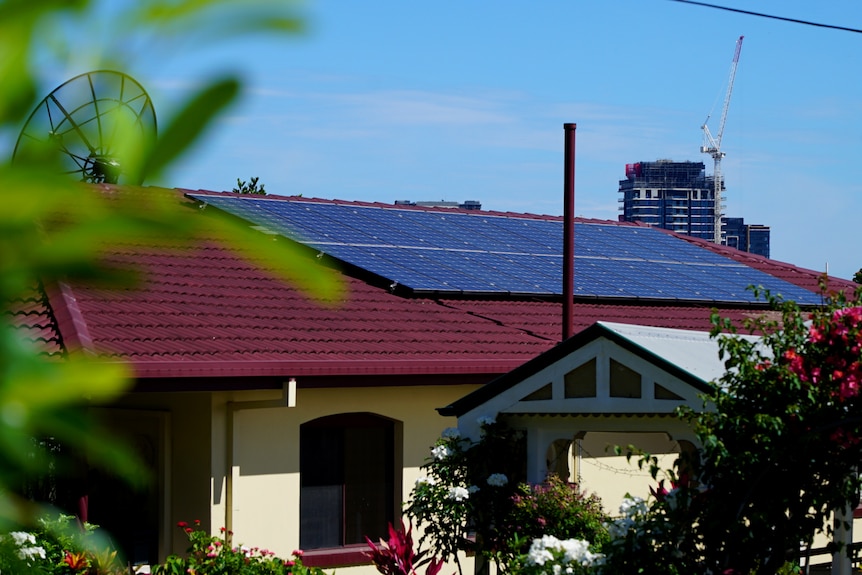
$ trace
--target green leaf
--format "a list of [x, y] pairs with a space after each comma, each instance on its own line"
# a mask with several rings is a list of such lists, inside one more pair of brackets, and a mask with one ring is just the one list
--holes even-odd
[[239, 93], [240, 85], [236, 78], [228, 77], [213, 82], [201, 90], [191, 98], [163, 132], [146, 156], [140, 175], [133, 179], [157, 178], [169, 164], [177, 159], [183, 152], [187, 151], [193, 142], [200, 136], [216, 117], [235, 100]]
[[203, 213], [207, 218], [208, 229], [219, 239], [220, 243], [247, 261], [252, 262], [276, 277], [297, 286], [306, 294], [322, 304], [334, 305], [340, 304], [344, 295], [344, 285], [336, 271], [309, 260], [309, 255], [301, 252], [293, 243], [277, 236], [266, 235], [257, 230], [250, 228], [247, 223], [235, 220], [218, 211], [206, 209]]

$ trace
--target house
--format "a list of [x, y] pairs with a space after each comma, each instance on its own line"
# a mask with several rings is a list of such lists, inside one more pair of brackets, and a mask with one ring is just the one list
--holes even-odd
[[[628, 462], [628, 455], [601, 454], [608, 446], [633, 447], [656, 458], [661, 471], [672, 469], [680, 453], [693, 452], [700, 444], [692, 428], [673, 413], [679, 406], [697, 411], [712, 409], [702, 398], [726, 371], [719, 357], [719, 339], [705, 332], [604, 322], [598, 322], [529, 361], [437, 411], [442, 415], [457, 417], [460, 436], [479, 441], [482, 421], [490, 417], [524, 433], [527, 481], [540, 484], [549, 474], [556, 474], [600, 495], [606, 510], [612, 512], [631, 494], [645, 498], [663, 475], [653, 479], [648, 471]], [[802, 565], [828, 569], [831, 561], [833, 573], [839, 564], [849, 572], [850, 564], [845, 553], [833, 549], [830, 537], [818, 532], [810, 549], [800, 549]], [[862, 505], [857, 505], [851, 516], [848, 509], [845, 520], [834, 519], [834, 540], [847, 544], [858, 543], [862, 527]], [[757, 335], [737, 335], [757, 343]]]
[[631, 445], [655, 456], [664, 456], [662, 469], [670, 469], [679, 452], [694, 450], [698, 443], [692, 429], [675, 415], [675, 409], [683, 406], [696, 410], [709, 409], [700, 396], [711, 391], [711, 383], [723, 376], [724, 366], [719, 357], [719, 342], [707, 332], [645, 326], [599, 321], [519, 367], [437, 411], [443, 415], [457, 417], [461, 435], [476, 440], [480, 437], [479, 419], [486, 418], [505, 420], [509, 426], [526, 432], [527, 481], [538, 484], [551, 472], [589, 488], [601, 496], [607, 510], [613, 512], [628, 494], [647, 496], [651, 482], [649, 474], [628, 463], [625, 456], [606, 452], [608, 447]]
[[[188, 546], [176, 522], [199, 520], [208, 531], [232, 530], [235, 541], [273, 550], [283, 557], [303, 547], [307, 564], [351, 572], [374, 572], [362, 555], [364, 535], [379, 536], [408, 495], [441, 429], [454, 425], [457, 409], [443, 419], [434, 409], [452, 404], [552, 350], [561, 340], [562, 219], [558, 217], [312, 199], [177, 190], [177, 201], [194, 219], [218, 209], [261, 231], [259, 251], [265, 253], [267, 241], [294, 242], [306, 253], [306, 265], [338, 268], [345, 287], [343, 299], [324, 305], [214, 242], [174, 246], [136, 242], [109, 247], [111, 262], [143, 270], [141, 284], [116, 291], [79, 283], [47, 284], [14, 306], [12, 316], [23, 336], [41, 341], [52, 354], [75, 347], [101, 359], [131, 364], [134, 387], [113, 403], [92, 408], [113, 431], [128, 438], [154, 475], [147, 491], [134, 493], [111, 476], [94, 473], [88, 478], [89, 520], [108, 529], [135, 562], [151, 562]], [[574, 334], [602, 321], [683, 330], [709, 330], [711, 309], [738, 321], [763, 313], [766, 307], [745, 288], [754, 283], [806, 305], [816, 305], [819, 273], [699, 240], [633, 224], [578, 219], [575, 234]], [[660, 392], [690, 399], [698, 383], [663, 365], [679, 379]], [[833, 288], [853, 285], [836, 279]]]

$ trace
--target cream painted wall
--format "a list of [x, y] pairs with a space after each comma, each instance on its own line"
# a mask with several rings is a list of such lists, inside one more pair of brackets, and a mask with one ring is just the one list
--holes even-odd
[[[368, 412], [399, 421], [403, 426], [403, 471], [401, 500], [406, 499], [420, 474], [419, 468], [430, 455], [430, 449], [444, 428], [455, 426], [455, 418], [444, 418], [435, 411], [436, 407], [444, 406], [474, 390], [476, 386], [455, 385], [449, 386], [386, 387], [353, 389], [301, 389], [297, 390], [295, 407], [240, 410], [235, 412], [234, 421], [233, 529], [235, 542], [268, 549], [283, 557], [289, 556], [299, 545], [299, 428], [302, 423], [328, 415], [355, 412]], [[225, 437], [227, 422], [217, 414], [226, 412], [226, 401], [255, 401], [275, 398], [278, 394], [250, 393], [238, 394], [216, 394], [213, 399], [212, 435], [213, 439], [212, 462], [216, 462], [218, 456], [215, 452], [220, 437]], [[217, 530], [220, 525], [215, 519], [224, 517], [224, 496], [213, 498], [212, 525]], [[359, 566], [326, 570], [359, 575], [377, 573], [372, 566]], [[216, 492], [224, 490], [224, 479], [213, 466], [213, 483]]]
[[573, 457], [575, 461], [575, 473], [579, 475], [581, 488], [598, 495], [602, 500], [605, 511], [612, 515], [617, 515], [620, 504], [627, 494], [645, 499], [649, 496], [649, 487], [656, 487], [656, 481], [652, 479], [648, 468], [639, 469], [635, 456], [629, 462], [624, 455], [619, 456], [615, 455], [614, 446], [624, 447], [631, 444], [658, 457], [660, 469], [671, 469], [680, 449], [676, 441], [669, 440], [665, 434], [589, 432], [580, 442], [580, 451], [577, 444], [573, 444]]
[[[288, 556], [298, 545], [298, 431], [301, 423], [326, 415], [347, 412], [368, 411], [403, 422], [403, 499], [407, 498], [432, 445], [444, 428], [456, 425], [454, 419], [439, 416], [434, 408], [448, 404], [473, 390], [474, 386], [448, 386], [444, 387], [389, 387], [383, 388], [298, 390], [296, 407], [240, 411], [236, 415], [234, 434], [237, 449], [234, 500], [236, 541], [272, 550], [281, 556]], [[167, 494], [170, 512], [166, 522], [170, 529], [169, 544], [172, 552], [181, 553], [188, 547], [187, 539], [175, 525], [179, 521], [202, 520], [203, 527], [217, 534], [225, 518], [226, 402], [271, 400], [279, 397], [279, 391], [262, 392], [208, 393], [150, 393], [128, 395], [107, 408], [147, 410], [168, 412], [170, 422]], [[652, 481], [645, 472], [641, 475], [620, 471], [633, 468], [621, 457], [596, 457], [596, 466], [582, 460], [580, 470], [584, 489], [596, 491], [604, 499], [606, 511], [615, 512], [624, 492], [645, 496]], [[586, 448], [593, 456], [603, 452], [605, 445], [632, 443], [632, 434], [612, 438], [610, 434], [591, 432]], [[372, 566], [332, 568], [325, 571], [351, 575], [373, 575], [377, 573]], [[862, 520], [854, 521], [855, 541], [862, 539]], [[649, 442], [640, 446], [657, 454], [662, 446]], [[673, 462], [674, 454], [666, 457], [662, 464], [665, 469]], [[454, 564], [443, 568], [444, 573], [455, 572]], [[464, 564], [468, 573], [473, 569], [468, 559]], [[818, 538], [815, 545], [826, 543]]]

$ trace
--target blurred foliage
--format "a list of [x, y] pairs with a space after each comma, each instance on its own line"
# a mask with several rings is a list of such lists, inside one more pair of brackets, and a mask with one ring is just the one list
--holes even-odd
[[[211, 211], [181, 209], [179, 193], [158, 188], [124, 188], [84, 185], [57, 173], [56, 150], [49, 144], [13, 164], [10, 150], [0, 158], [0, 189], [4, 199], [0, 213], [0, 530], [31, 523], [38, 510], [26, 498], [14, 495], [23, 477], [56, 473], [81, 461], [57, 461], [56, 455], [69, 452], [93, 465], [103, 466], [137, 484], [147, 476], [126, 449], [112, 435], [99, 431], [85, 409], [89, 404], [109, 401], [130, 386], [130, 370], [120, 363], [99, 360], [91, 350], [68, 349], [62, 360], [48, 358], [12, 324], [20, 315], [17, 307], [43, 287], [62, 291], [69, 281], [98, 281], [107, 285], [127, 285], [134, 277], [102, 265], [106, 249], [131, 237], [156, 242], [170, 237], [173, 242], [218, 241], [244, 257], [263, 263], [276, 276], [296, 283], [310, 295], [328, 301], [338, 301], [341, 287], [333, 274], [318, 266], [309, 266], [283, 242], [270, 242], [262, 254], [259, 234]], [[302, 28], [294, 4], [280, 0], [262, 1], [197, 0], [108, 3], [79, 0], [8, 0], [0, 4], [0, 135], [16, 133], [44, 94], [39, 77], [42, 66], [58, 55], [77, 56], [80, 42], [93, 41], [68, 31], [85, 30], [108, 10], [114, 37], [89, 50], [96, 53], [89, 65], [122, 69], [124, 58], [142, 53], [139, 43], [148, 39], [165, 52], [174, 44], [204, 37], [212, 41], [260, 32], [294, 32]], [[201, 136], [216, 116], [236, 101], [242, 85], [237, 77], [221, 76], [204, 82], [166, 123], [157, 140], [146, 146], [128, 146], [129, 169], [149, 180], [161, 178]], [[66, 447], [60, 450], [45, 449], [55, 441]]]

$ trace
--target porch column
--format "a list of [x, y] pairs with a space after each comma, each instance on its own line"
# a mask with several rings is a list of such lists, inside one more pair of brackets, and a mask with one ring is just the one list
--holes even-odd
[[527, 434], [527, 481], [531, 484], [536, 484], [544, 482], [550, 472], [556, 472], [558, 468], [549, 469], [549, 456], [554, 462], [560, 455], [560, 451], [565, 443], [566, 449], [572, 444], [575, 433], [570, 431], [539, 429], [528, 429]]
[[833, 553], [831, 571], [831, 575], [851, 575], [852, 571], [852, 564], [848, 552], [849, 547], [853, 542], [853, 531], [852, 527], [853, 515], [852, 507], [848, 506], [843, 509], [835, 511], [834, 520], [834, 533], [833, 537], [836, 542], [840, 544], [840, 548]]

